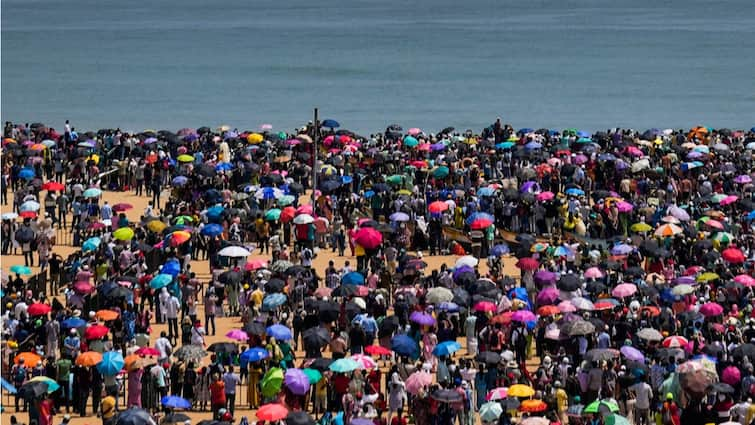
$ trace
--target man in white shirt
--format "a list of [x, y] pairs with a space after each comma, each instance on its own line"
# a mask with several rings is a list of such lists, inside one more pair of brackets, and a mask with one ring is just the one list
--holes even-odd
[[653, 396], [653, 391], [651, 386], [643, 380], [628, 388], [635, 393], [635, 423], [639, 425], [651, 425], [650, 416], [650, 409]]
[[181, 303], [175, 295], [170, 294], [165, 306], [166, 314], [168, 322], [169, 338], [170, 340], [175, 342], [179, 336], [178, 325], [178, 312], [181, 307]]
[[155, 348], [160, 352], [160, 358], [157, 360], [161, 363], [168, 360], [172, 352], [173, 347], [166, 335], [166, 331], [162, 331], [160, 337], [156, 340], [155, 344]]

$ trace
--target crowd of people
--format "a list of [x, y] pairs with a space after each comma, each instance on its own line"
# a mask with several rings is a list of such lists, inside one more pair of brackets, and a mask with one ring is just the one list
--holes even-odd
[[[478, 133], [447, 128], [435, 134], [393, 125], [367, 138], [342, 129], [334, 120], [311, 123], [289, 134], [265, 125], [258, 131], [241, 132], [227, 127], [127, 133], [115, 128], [79, 134], [67, 121], [62, 134], [42, 124], [6, 125], [2, 145], [2, 256], [22, 252], [24, 264], [12, 265], [2, 281], [3, 390], [15, 394], [14, 412], [29, 411], [29, 424], [52, 425], [54, 412], [99, 415], [104, 424], [182, 423], [190, 418], [180, 410], [212, 411], [214, 421], [389, 425], [506, 424], [660, 424], [753, 423], [755, 386], [754, 231], [753, 161], [755, 132], [697, 127], [687, 131], [613, 129], [603, 132], [513, 128], [498, 120]], [[137, 194], [151, 200], [136, 220], [129, 220], [133, 205], [103, 201], [103, 191]], [[217, 342], [215, 321], [220, 317], [239, 317], [242, 323]], [[55, 249], [69, 239], [76, 251], [64, 258]], [[435, 255], [456, 256], [437, 267], [429, 267]], [[197, 272], [201, 262], [209, 263], [208, 274]], [[166, 331], [152, 332], [154, 324], [167, 324]], [[41, 273], [30, 285], [33, 266]], [[255, 410], [239, 419], [236, 410]]]

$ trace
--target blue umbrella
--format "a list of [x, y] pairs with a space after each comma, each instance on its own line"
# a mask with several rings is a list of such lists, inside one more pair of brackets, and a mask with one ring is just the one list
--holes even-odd
[[273, 310], [282, 305], [286, 303], [287, 298], [285, 294], [279, 293], [275, 293], [266, 296], [263, 300], [262, 307], [262, 311], [269, 311]]
[[748, 214], [746, 218], [749, 220], [755, 220], [755, 209]]
[[537, 142], [536, 142], [533, 141], [526, 144], [525, 145], [525, 149], [528, 150], [534, 150], [542, 148], [542, 144]]
[[515, 298], [524, 302], [525, 302], [528, 308], [531, 308], [531, 303], [528, 297], [526, 288], [522, 287], [518, 287], [509, 291], [508, 295], [510, 299]]
[[283, 325], [277, 324], [267, 327], [266, 331], [267, 335], [276, 338], [276, 340], [288, 340], [292, 339], [292, 334], [290, 329]]
[[160, 270], [160, 274], [164, 274], [169, 275], [173, 277], [177, 276], [181, 270], [180, 262], [176, 259], [171, 259], [162, 266]]
[[448, 356], [461, 349], [461, 345], [455, 341], [445, 341], [436, 345], [432, 352], [434, 355], [439, 357], [444, 356]]
[[86, 252], [89, 251], [96, 251], [99, 246], [102, 240], [98, 237], [94, 237], [85, 241], [82, 245], [82, 251]]
[[567, 195], [576, 196], [582, 196], [586, 193], [584, 191], [578, 188], [570, 188], [565, 191], [565, 192]]
[[556, 256], [570, 256], [574, 254], [574, 252], [568, 247], [561, 245], [563, 246], [559, 246], [554, 250], [553, 255]]
[[210, 236], [212, 237], [217, 236], [223, 233], [224, 229], [222, 225], [214, 223], [211, 223], [204, 226], [201, 231], [201, 234], [206, 236]]
[[103, 191], [97, 188], [88, 188], [90, 189], [86, 189], [83, 193], [84, 198], [95, 198], [101, 195]]
[[355, 370], [359, 368], [359, 363], [351, 358], [342, 358], [333, 362], [329, 367], [330, 370], [337, 373], [347, 373]]
[[103, 375], [108, 376], [114, 376], [118, 374], [124, 366], [125, 362], [120, 352], [111, 351], [103, 353], [102, 361], [96, 365], [99, 372]]
[[577, 136], [582, 137], [588, 138], [592, 135], [588, 132], [584, 131], [581, 131], [581, 130], [577, 132]]
[[13, 394], [17, 393], [17, 389], [9, 382], [5, 379], [4, 378], [0, 378], [0, 383], [3, 389], [8, 392], [8, 393]]
[[178, 176], [172, 179], [172, 185], [175, 186], [181, 186], [185, 185], [188, 181], [188, 178], [185, 176]]
[[82, 327], [86, 325], [86, 321], [80, 318], [76, 317], [72, 317], [65, 320], [61, 322], [61, 326], [64, 328], [77, 328]]
[[153, 289], [159, 289], [167, 286], [173, 281], [173, 276], [166, 274], [157, 274], [150, 282], [150, 287]]
[[505, 150], [506, 149], [511, 149], [515, 144], [514, 142], [510, 142], [506, 141], [508, 142], [504, 142], [496, 144], [495, 147], [497, 149]]
[[23, 265], [14, 265], [10, 267], [10, 272], [15, 273], [21, 275], [31, 275], [32, 273], [30, 267]]
[[341, 126], [340, 125], [336, 120], [332, 119], [326, 119], [322, 121], [321, 126], [333, 129], [334, 128], [338, 128]]
[[375, 192], [371, 190], [369, 190], [364, 193], [364, 198], [368, 199], [374, 196], [375, 194]]
[[419, 357], [419, 352], [420, 352], [418, 344], [412, 338], [404, 334], [400, 334], [393, 337], [391, 341], [391, 349], [398, 354], [404, 356], [409, 357], [415, 359]]
[[342, 176], [341, 178], [341, 182], [344, 184], [349, 184], [353, 182], [353, 178], [350, 176]]
[[533, 133], [534, 131], [534, 129], [530, 128], [522, 128], [517, 131], [517, 134], [524, 134]]
[[365, 277], [360, 273], [355, 271], [346, 274], [342, 277], [341, 282], [342, 284], [357, 285], [363, 285], [365, 282]]
[[215, 170], [218, 171], [228, 171], [233, 169], [234, 168], [232, 164], [227, 162], [221, 162], [215, 166]]
[[499, 256], [499, 257], [506, 254], [510, 252], [508, 245], [504, 244], [497, 244], [499, 245], [495, 245], [491, 251], [491, 254], [495, 256]]
[[22, 179], [29, 180], [34, 179], [36, 175], [33, 169], [29, 168], [22, 168], [18, 173], [18, 177]]
[[461, 310], [460, 309], [459, 305], [453, 302], [443, 302], [438, 305], [438, 309], [451, 313], [459, 312]]
[[494, 222], [495, 222], [495, 217], [490, 214], [481, 212], [477, 212], [479, 213], [474, 213], [469, 216], [466, 220], [466, 223], [469, 224], [473, 223], [474, 221], [482, 219], [483, 220], [488, 220]]
[[220, 218], [224, 211], [224, 207], [219, 205], [214, 206], [207, 209], [206, 214], [208, 219], [214, 221], [220, 219]]
[[396, 212], [392, 214], [389, 217], [391, 221], [400, 222], [406, 222], [410, 220], [410, 219], [409, 215], [403, 212]]
[[170, 395], [162, 398], [160, 403], [165, 407], [176, 409], [191, 409], [191, 402], [178, 396]]
[[247, 363], [252, 363], [260, 361], [265, 359], [269, 357], [269, 352], [263, 348], [259, 347], [253, 347], [243, 352], [240, 356], [240, 361]]
[[488, 187], [482, 187], [477, 191], [477, 195], [481, 197], [486, 197], [493, 196], [494, 192], [496, 191], [492, 188]]

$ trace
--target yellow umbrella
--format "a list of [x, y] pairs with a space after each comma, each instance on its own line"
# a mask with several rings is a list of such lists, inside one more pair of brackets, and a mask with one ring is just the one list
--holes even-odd
[[156, 233], [160, 233], [161, 232], [166, 228], [167, 228], [167, 224], [159, 220], [152, 220], [147, 224], [147, 228], [152, 231]]
[[406, 189], [402, 189], [397, 192], [400, 195], [405, 195], [409, 196], [413, 193], [412, 192]]
[[642, 222], [638, 222], [640, 223], [636, 223], [631, 226], [631, 230], [638, 233], [645, 232], [652, 230], [652, 228], [649, 224]]
[[264, 139], [264, 138], [261, 134], [257, 133], [252, 133], [247, 136], [247, 141], [252, 144], [257, 144], [261, 143]]
[[100, 159], [99, 155], [96, 154], [92, 154], [88, 156], [87, 160], [91, 160], [92, 161], [96, 164], [98, 164]]
[[192, 162], [194, 161], [194, 157], [191, 155], [186, 154], [182, 154], [177, 157], [177, 160], [180, 162]]
[[718, 279], [719, 275], [715, 273], [711, 272], [706, 272], [701, 274], [696, 278], [697, 283], [698, 282], [707, 282]]
[[507, 393], [509, 397], [531, 397], [535, 394], [535, 390], [531, 387], [527, 385], [519, 384], [515, 384], [508, 388]]
[[123, 227], [118, 229], [113, 232], [113, 237], [117, 240], [126, 241], [131, 240], [134, 236], [134, 232], [131, 228], [127, 227]]

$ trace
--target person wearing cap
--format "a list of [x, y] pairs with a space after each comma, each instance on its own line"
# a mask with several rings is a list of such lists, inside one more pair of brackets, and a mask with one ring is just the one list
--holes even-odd
[[[681, 425], [679, 408], [674, 399], [674, 395], [670, 392], [666, 394], [665, 400], [662, 405], [661, 412], [661, 425]], [[727, 414], [728, 416], [728, 409]]]
[[81, 341], [77, 332], [76, 329], [70, 329], [69, 334], [64, 340], [64, 350], [65, 354], [70, 358], [74, 359], [78, 356], [81, 346]]

